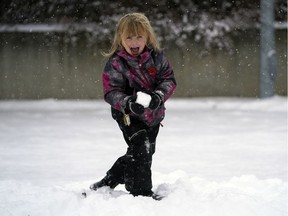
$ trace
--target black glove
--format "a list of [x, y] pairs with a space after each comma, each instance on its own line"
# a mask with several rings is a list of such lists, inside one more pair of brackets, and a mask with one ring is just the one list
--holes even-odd
[[136, 115], [140, 115], [144, 113], [144, 106], [142, 106], [142, 105], [135, 102], [136, 101], [136, 97], [133, 97], [133, 96], [129, 98], [127, 102], [126, 108], [130, 111]]
[[157, 93], [152, 93], [151, 96], [151, 100], [149, 106], [150, 109], [154, 110], [158, 108], [161, 104], [162, 103], [162, 99], [160, 95]]

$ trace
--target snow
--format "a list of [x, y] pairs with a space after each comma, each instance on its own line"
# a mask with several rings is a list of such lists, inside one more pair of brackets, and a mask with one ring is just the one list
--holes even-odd
[[29, 23], [31, 24], [0, 24], [0, 32], [50, 32], [66, 32], [72, 29], [76, 29], [79, 31], [83, 31], [92, 32], [98, 26], [94, 23], [51, 23], [33, 24]]
[[276, 96], [270, 99], [234, 98], [210, 98], [172, 99], [167, 102], [167, 112], [157, 140], [157, 147], [153, 162], [153, 191], [167, 196], [161, 202], [145, 197], [134, 197], [128, 194], [122, 185], [117, 187], [114, 192], [105, 187], [98, 192], [89, 194], [85, 200], [80, 194], [92, 183], [100, 179], [118, 157], [126, 151], [126, 145], [118, 127], [110, 115], [110, 106], [101, 100], [87, 101], [46, 100], [34, 101], [0, 101], [0, 208], [1, 216], [32, 216], [36, 215], [47, 216], [79, 216], [100, 215], [119, 216], [158, 215], [169, 216], [182, 215], [205, 216], [287, 216], [287, 97]]
[[137, 92], [137, 97], [136, 102], [140, 104], [146, 108], [149, 106], [151, 100], [151, 96], [150, 95], [143, 92]]

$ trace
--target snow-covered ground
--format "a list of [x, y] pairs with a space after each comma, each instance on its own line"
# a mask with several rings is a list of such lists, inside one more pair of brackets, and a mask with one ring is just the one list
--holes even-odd
[[154, 191], [168, 196], [159, 202], [147, 197], [133, 197], [127, 194], [123, 186], [118, 186], [115, 191], [109, 191], [106, 187], [84, 199], [80, 196], [81, 191], [88, 188], [90, 184], [102, 177], [116, 159], [126, 151], [126, 145], [117, 125], [111, 117], [109, 105], [102, 101], [62, 101], [52, 100], [30, 101], [0, 101], [0, 216], [7, 216], [110, 216], [162, 216], [189, 215], [198, 216], [287, 216], [287, 97], [277, 97], [261, 100], [246, 98], [219, 98], [173, 99], [167, 103], [167, 114], [157, 140], [157, 147], [153, 163], [153, 177]]

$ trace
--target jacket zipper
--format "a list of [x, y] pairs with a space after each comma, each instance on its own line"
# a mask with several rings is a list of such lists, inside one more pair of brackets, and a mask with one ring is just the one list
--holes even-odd
[[139, 70], [144, 79], [145, 83], [146, 81], [145, 85], [148, 87], [149, 87], [150, 90], [150, 82], [149, 81], [146, 77], [142, 69], [142, 64], [140, 60], [139, 59], [138, 64]]

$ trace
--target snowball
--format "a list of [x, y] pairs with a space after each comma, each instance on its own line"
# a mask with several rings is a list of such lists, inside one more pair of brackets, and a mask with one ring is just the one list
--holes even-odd
[[151, 96], [150, 95], [143, 92], [137, 92], [137, 97], [136, 102], [139, 104], [143, 105], [145, 109], [146, 108], [149, 106], [151, 100]]

